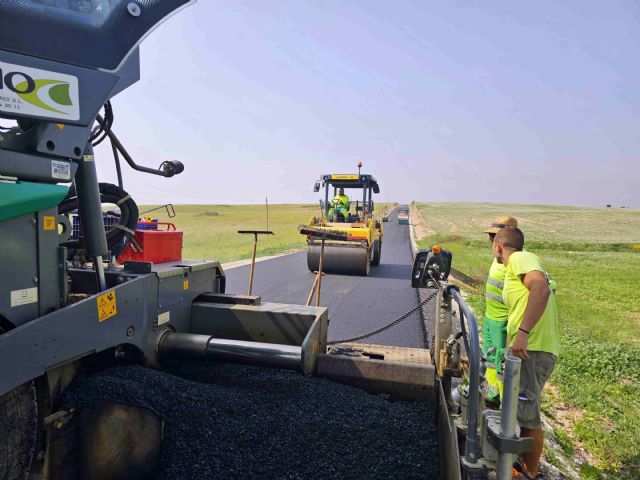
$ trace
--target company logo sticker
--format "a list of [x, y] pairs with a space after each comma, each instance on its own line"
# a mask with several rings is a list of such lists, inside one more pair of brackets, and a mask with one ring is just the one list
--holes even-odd
[[0, 62], [0, 111], [17, 115], [21, 114], [71, 120], [79, 120], [79, 105], [78, 79], [74, 76], [38, 69]]

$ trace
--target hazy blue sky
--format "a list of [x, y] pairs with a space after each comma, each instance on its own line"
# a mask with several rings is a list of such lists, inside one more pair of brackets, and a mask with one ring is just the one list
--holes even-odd
[[[601, 205], [609, 203], [640, 208], [640, 2], [630, 1], [515, 2], [511, 1], [272, 1], [202, 0], [162, 24], [142, 45], [141, 81], [114, 99], [115, 130], [138, 162], [156, 165], [166, 158], [182, 160], [186, 172], [171, 180], [134, 173], [126, 167], [125, 186], [139, 202], [224, 203], [273, 202], [316, 202], [312, 186], [319, 174], [352, 172], [360, 159], [381, 184], [380, 200], [475, 201]], [[99, 147], [101, 179], [115, 179], [110, 149]]]

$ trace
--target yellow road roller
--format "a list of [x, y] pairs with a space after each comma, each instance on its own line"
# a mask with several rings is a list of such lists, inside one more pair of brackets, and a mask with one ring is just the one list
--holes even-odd
[[[340, 274], [361, 275], [368, 276], [371, 266], [380, 264], [383, 235], [383, 229], [380, 220], [374, 217], [374, 203], [371, 196], [380, 192], [377, 180], [371, 175], [360, 173], [361, 164], [358, 164], [358, 174], [330, 174], [321, 176], [314, 186], [314, 192], [324, 191], [324, 198], [321, 203], [322, 216], [312, 218], [308, 226], [316, 231], [339, 232], [346, 234], [346, 240], [321, 239], [317, 236], [307, 237], [307, 264], [310, 271], [318, 271], [323, 240], [325, 242], [323, 258], [323, 272]], [[352, 193], [353, 198], [348, 197], [347, 193]]]

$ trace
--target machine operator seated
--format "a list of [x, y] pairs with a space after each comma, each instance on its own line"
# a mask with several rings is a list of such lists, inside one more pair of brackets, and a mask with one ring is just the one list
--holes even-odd
[[349, 216], [350, 201], [349, 197], [345, 195], [344, 188], [340, 188], [337, 194], [331, 202], [329, 211], [328, 212], [329, 221], [334, 222], [348, 222], [350, 215]]

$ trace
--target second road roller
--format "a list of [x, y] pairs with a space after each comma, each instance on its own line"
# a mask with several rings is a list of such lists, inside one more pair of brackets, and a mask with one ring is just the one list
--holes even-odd
[[[325, 242], [323, 258], [323, 272], [339, 274], [368, 275], [371, 267], [380, 264], [383, 236], [383, 228], [379, 219], [374, 216], [374, 203], [372, 197], [380, 192], [379, 184], [372, 175], [360, 173], [362, 163], [358, 162], [358, 174], [323, 174], [315, 184], [314, 191], [324, 190], [324, 198], [321, 202], [321, 216], [312, 218], [308, 226], [316, 231], [323, 231], [346, 235], [346, 240], [337, 240], [323, 239], [315, 236], [307, 238], [307, 264], [310, 271], [318, 271], [323, 240]], [[346, 193], [357, 191], [351, 199]]]

